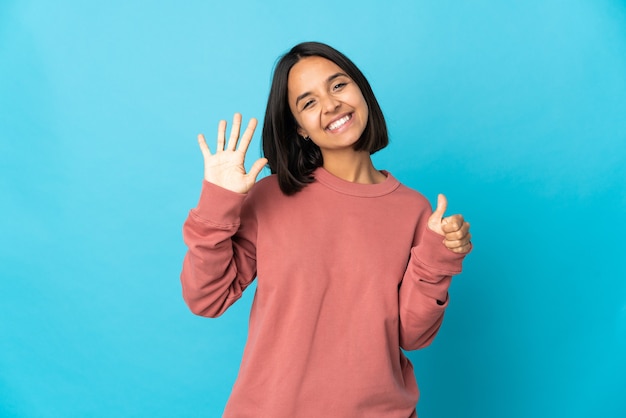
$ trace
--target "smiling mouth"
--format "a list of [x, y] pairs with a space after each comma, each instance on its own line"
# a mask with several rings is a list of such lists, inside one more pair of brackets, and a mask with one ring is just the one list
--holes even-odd
[[352, 114], [349, 114], [335, 121], [328, 125], [329, 126], [325, 129], [332, 131], [340, 128], [352, 118]]

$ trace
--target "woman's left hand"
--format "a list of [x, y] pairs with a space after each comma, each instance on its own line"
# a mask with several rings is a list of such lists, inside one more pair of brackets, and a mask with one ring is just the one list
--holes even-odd
[[438, 194], [437, 208], [428, 219], [428, 227], [433, 231], [445, 237], [443, 243], [447, 248], [456, 253], [467, 253], [472, 248], [470, 243], [471, 235], [469, 232], [470, 226], [469, 222], [464, 221], [463, 215], [458, 214], [443, 218], [447, 205], [447, 198], [442, 194]]

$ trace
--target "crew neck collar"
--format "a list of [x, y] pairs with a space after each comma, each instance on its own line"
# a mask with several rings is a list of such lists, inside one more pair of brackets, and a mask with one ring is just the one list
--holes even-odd
[[313, 174], [315, 178], [318, 182], [335, 191], [344, 194], [360, 197], [379, 197], [391, 193], [401, 185], [389, 172], [382, 170], [380, 171], [387, 177], [383, 182], [374, 184], [363, 184], [351, 182], [340, 178], [332, 174], [322, 167], [318, 167]]

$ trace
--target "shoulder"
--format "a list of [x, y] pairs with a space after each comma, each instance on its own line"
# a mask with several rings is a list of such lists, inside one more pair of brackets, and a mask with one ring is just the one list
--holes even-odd
[[262, 178], [256, 182], [252, 188], [249, 193], [255, 194], [261, 192], [271, 192], [280, 191], [277, 175], [272, 174]]
[[280, 189], [276, 175], [270, 175], [257, 181], [249, 191], [245, 199], [247, 204], [257, 206], [262, 204], [265, 202], [269, 202], [274, 201], [284, 195]]
[[[431, 206], [429, 201], [423, 194], [416, 190], [398, 181], [399, 185], [393, 193], [397, 199], [401, 199], [403, 204], [411, 206], [422, 210], [431, 211]], [[393, 178], [392, 174], [387, 172], [387, 175]]]
[[418, 205], [431, 206], [428, 200], [422, 193], [403, 184], [401, 184], [397, 191], [402, 194], [406, 199], [411, 201]]

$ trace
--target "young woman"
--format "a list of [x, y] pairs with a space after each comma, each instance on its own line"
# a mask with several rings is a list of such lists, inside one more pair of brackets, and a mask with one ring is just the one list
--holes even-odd
[[[374, 169], [370, 155], [389, 143], [384, 118], [367, 79], [347, 57], [325, 44], [303, 42], [284, 55], [275, 69], [263, 127], [264, 158], [257, 160], [246, 174], [243, 160], [257, 123], [252, 118], [240, 138], [242, 116], [235, 113], [228, 141], [225, 120], [219, 123], [216, 148], [211, 152], [202, 134], [198, 138], [204, 161], [204, 180], [199, 205], [191, 211], [182, 231], [188, 248], [181, 277], [184, 300], [195, 314], [216, 318], [238, 299], [249, 284], [257, 277], [257, 287], [250, 318], [248, 337], [239, 373], [223, 416], [228, 417], [414, 417], [419, 393], [411, 364], [402, 351], [428, 346], [438, 331], [446, 308], [451, 277], [460, 272], [462, 260], [471, 247], [469, 225], [460, 215], [443, 218], [447, 202], [441, 194], [434, 213], [424, 196], [400, 184], [389, 172]], [[255, 183], [256, 177], [267, 163], [273, 174]]]

